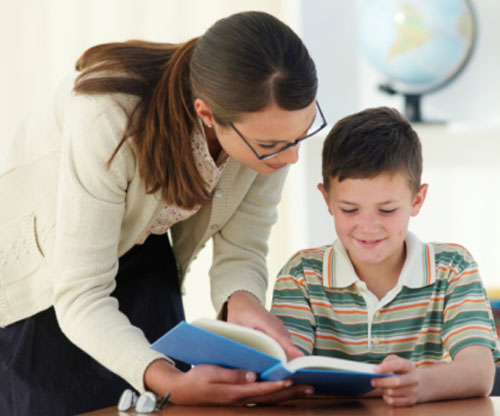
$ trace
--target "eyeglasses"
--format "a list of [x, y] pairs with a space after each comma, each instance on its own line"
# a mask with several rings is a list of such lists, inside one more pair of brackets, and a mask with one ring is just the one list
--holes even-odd
[[317, 111], [314, 119], [305, 136], [297, 139], [292, 142], [288, 143], [284, 145], [279, 149], [268, 154], [263, 154], [258, 152], [249, 142], [244, 136], [233, 124], [234, 123], [229, 123], [230, 126], [246, 144], [259, 160], [264, 160], [269, 159], [291, 147], [297, 146], [300, 142], [304, 140], [313, 136], [326, 127], [327, 123], [320, 106], [317, 100], [316, 102]]
[[135, 412], [143, 414], [151, 413], [156, 410], [161, 410], [164, 405], [168, 400], [170, 396], [170, 392], [166, 394], [157, 405], [158, 400], [156, 396], [153, 392], [147, 391], [138, 396], [135, 392], [130, 389], [127, 389], [122, 392], [117, 407], [119, 411], [125, 411], [129, 410], [133, 406], [135, 406]]

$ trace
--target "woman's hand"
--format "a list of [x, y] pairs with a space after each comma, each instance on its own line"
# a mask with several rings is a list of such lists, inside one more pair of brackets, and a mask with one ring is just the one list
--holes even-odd
[[147, 368], [145, 375], [145, 383], [147, 388], [161, 395], [171, 392], [169, 401], [176, 404], [189, 405], [243, 405], [247, 403], [274, 403], [306, 396], [308, 388], [304, 386], [291, 386], [291, 381], [287, 380], [268, 382], [256, 382], [256, 374], [248, 371], [228, 369], [212, 365], [199, 365], [184, 373], [171, 366], [166, 360], [156, 360]]
[[245, 326], [258, 330], [267, 334], [276, 340], [281, 345], [285, 352], [288, 359], [290, 359], [304, 355], [298, 348], [293, 345], [290, 339], [290, 335], [281, 320], [269, 312], [265, 308], [255, 296], [248, 292], [244, 291], [237, 291], [229, 297], [227, 308], [227, 321]]

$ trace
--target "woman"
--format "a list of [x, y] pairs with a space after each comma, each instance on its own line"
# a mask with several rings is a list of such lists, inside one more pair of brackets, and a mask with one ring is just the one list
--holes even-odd
[[[301, 395], [305, 388], [281, 382], [256, 383], [254, 374], [211, 366], [198, 366], [185, 372], [174, 367], [168, 358], [150, 349], [149, 344], [184, 318], [179, 286], [189, 264], [208, 239], [213, 238], [214, 258], [210, 273], [213, 303], [222, 318], [262, 330], [278, 340], [290, 356], [297, 355], [284, 327], [263, 308], [267, 274], [265, 262], [269, 232], [274, 220], [288, 164], [297, 162], [297, 143], [315, 131], [318, 120], [325, 124], [315, 100], [317, 85], [315, 67], [303, 43], [286, 25], [266, 13], [244, 12], [218, 21], [201, 37], [180, 45], [136, 41], [99, 45], [86, 51], [76, 64], [80, 73], [61, 85], [52, 103], [36, 111], [19, 131], [0, 167], [0, 197], [4, 204], [0, 214], [0, 323], [0, 362], [3, 381], [0, 392], [0, 414], [74, 414], [116, 404], [121, 391], [129, 384], [140, 391], [148, 389], [162, 395], [169, 391], [172, 402], [181, 404], [267, 402]], [[173, 254], [166, 232], [171, 231]]]

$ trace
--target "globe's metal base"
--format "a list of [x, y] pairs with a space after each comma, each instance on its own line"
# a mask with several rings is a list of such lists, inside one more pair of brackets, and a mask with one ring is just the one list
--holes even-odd
[[404, 110], [406, 118], [411, 122], [422, 122], [421, 111], [421, 94], [403, 94], [404, 98]]

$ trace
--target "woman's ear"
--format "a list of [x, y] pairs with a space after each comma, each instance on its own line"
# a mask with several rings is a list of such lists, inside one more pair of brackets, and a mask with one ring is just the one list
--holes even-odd
[[197, 114], [200, 117], [206, 127], [207, 126], [208, 128], [212, 128], [214, 124], [214, 119], [211, 108], [210, 108], [208, 104], [200, 98], [196, 98], [194, 102], [194, 107]]
[[419, 212], [425, 200], [428, 188], [428, 184], [422, 184], [417, 191], [413, 199], [411, 214], [411, 216], [416, 216]]

